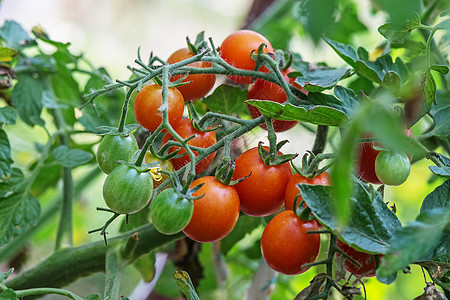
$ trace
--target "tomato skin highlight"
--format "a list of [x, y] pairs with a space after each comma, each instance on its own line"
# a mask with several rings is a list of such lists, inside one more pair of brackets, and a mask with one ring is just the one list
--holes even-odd
[[316, 220], [308, 221], [304, 221], [297, 217], [292, 210], [287, 210], [282, 212], [277, 215], [268, 223], [263, 232], [261, 239], [261, 252], [267, 264], [275, 271], [288, 275], [292, 275], [301, 274], [310, 268], [301, 268], [302, 265], [314, 262], [318, 255], [320, 248], [320, 234], [307, 234], [308, 231], [314, 231], [319, 230]]
[[[192, 101], [200, 99], [204, 97], [213, 87], [215, 83], [216, 78], [216, 74], [190, 74], [181, 82], [189, 82], [191, 83], [184, 85], [176, 87], [181, 93], [183, 95], [184, 101]], [[189, 58], [195, 55], [187, 48], [182, 48], [171, 54], [166, 63], [172, 64]], [[199, 61], [186, 65], [190, 67], [201, 68], [208, 68], [212, 67], [212, 63]], [[184, 77], [183, 75], [174, 75], [169, 79], [173, 82], [178, 80]]]
[[[257, 79], [254, 84], [250, 84], [247, 95], [247, 99], [266, 100], [273, 101], [279, 103], [283, 103], [287, 100], [287, 96], [283, 88], [278, 85], [274, 83], [269, 82], [262, 79]], [[272, 119], [272, 123], [275, 131], [278, 132], [283, 132], [293, 127], [298, 124], [298, 121], [288, 121]], [[306, 94], [308, 94], [308, 91], [304, 90], [301, 86], [295, 83], [295, 78], [289, 78], [288, 74], [295, 71], [293, 68], [288, 68], [286, 71], [282, 72], [284, 80]], [[255, 107], [251, 105], [247, 105], [250, 115], [254, 119], [262, 115], [261, 114], [260, 111]], [[265, 123], [259, 126], [267, 131], [267, 126]]]
[[134, 154], [138, 149], [138, 145], [134, 135], [130, 133], [130, 134], [125, 137], [118, 135], [105, 135], [102, 139], [97, 150], [97, 162], [102, 171], [107, 174], [110, 174], [114, 168], [120, 165], [116, 161], [122, 160], [128, 162], [132, 158]]
[[[150, 84], [143, 87], [136, 97], [134, 105], [134, 112], [136, 120], [141, 126], [150, 131], [154, 131], [161, 125], [163, 118], [163, 113], [158, 111], [162, 104], [162, 86], [155, 84]], [[184, 110], [184, 100], [182, 95], [177, 88], [168, 87], [168, 117], [169, 123], [174, 127], [182, 118]]]
[[[267, 53], [273, 53], [274, 49], [268, 40], [264, 36], [257, 32], [249, 30], [239, 30], [226, 37], [219, 48], [219, 55], [229, 64], [237, 68], [247, 70], [254, 70], [256, 65], [255, 61], [251, 57], [252, 51], [257, 51], [259, 47], [262, 43], [267, 44], [263, 51]], [[233, 81], [240, 84], [249, 84], [253, 81], [252, 77], [242, 76], [227, 76]], [[262, 67], [258, 70], [265, 73], [269, 72], [266, 67]]]
[[[345, 269], [349, 272], [357, 276], [362, 277], [372, 277], [376, 275], [376, 264], [374, 255], [365, 252], [359, 251], [346, 244], [342, 241], [338, 239], [336, 245], [340, 249], [347, 255], [359, 263], [362, 267], [359, 267], [351, 261], [345, 258]], [[380, 261], [383, 255], [379, 255]], [[338, 252], [336, 255], [340, 255]]]
[[221, 183], [213, 176], [207, 176], [196, 179], [190, 186], [192, 188], [204, 182], [204, 185], [192, 196], [199, 196], [204, 195], [203, 197], [194, 201], [194, 210], [193, 215], [188, 225], [183, 231], [188, 237], [195, 241], [203, 243], [209, 243], [220, 240], [226, 236], [232, 231], [236, 224], [239, 216], [239, 198], [238, 194], [233, 186], [228, 186]]
[[296, 185], [301, 183], [315, 185], [331, 185], [331, 176], [326, 172], [324, 172], [311, 179], [305, 177], [298, 173], [296, 173], [292, 176], [287, 184], [284, 196], [284, 202], [286, 210], [292, 210], [296, 196], [299, 195], [297, 201], [297, 208], [302, 199], [303, 199], [301, 195], [299, 190]]
[[131, 214], [139, 211], [145, 207], [150, 201], [153, 191], [153, 178], [149, 172], [141, 173], [135, 169], [126, 165], [121, 164], [112, 171], [105, 180], [103, 187], [103, 195], [106, 205], [113, 211], [120, 214]]
[[193, 214], [194, 205], [192, 201], [181, 197], [175, 192], [173, 188], [168, 188], [159, 193], [150, 203], [150, 219], [155, 228], [160, 232], [168, 235], [177, 233], [183, 230], [187, 225], [191, 219]]
[[[233, 175], [233, 180], [243, 178], [251, 174], [248, 178], [235, 185], [235, 187], [239, 195], [241, 206], [241, 211], [246, 214], [252, 216], [261, 217], [270, 215], [276, 212], [282, 207], [286, 186], [292, 175], [292, 171], [288, 162], [277, 166], [266, 166], [259, 156], [258, 148], [256, 147], [246, 151], [237, 158], [235, 162], [235, 171]], [[268, 151], [269, 147], [263, 147]]]
[[[207, 148], [213, 145], [217, 142], [215, 131], [201, 132], [193, 128], [192, 124], [190, 119], [182, 119], [173, 129], [184, 139], [185, 139], [195, 134], [196, 137], [188, 141], [188, 144], [194, 146], [203, 148]], [[174, 166], [175, 170], [178, 170], [190, 162], [190, 158], [185, 149], [180, 147], [172, 146], [169, 150], [169, 154], [179, 149], [178, 154], [186, 153], [181, 157], [177, 158], [173, 158], [170, 160]], [[214, 159], [216, 152], [213, 152], [201, 161], [197, 163], [195, 169], [197, 174], [199, 174], [206, 170]], [[162, 145], [168, 142], [172, 136], [170, 133], [166, 133], [163, 137], [162, 141]], [[198, 156], [198, 153], [194, 151], [194, 155]]]

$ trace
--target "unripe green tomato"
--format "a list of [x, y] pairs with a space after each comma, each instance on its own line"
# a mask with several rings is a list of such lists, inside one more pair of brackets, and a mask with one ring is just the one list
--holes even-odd
[[105, 135], [99, 145], [97, 152], [97, 161], [99, 166], [104, 173], [109, 174], [115, 168], [119, 165], [117, 161], [121, 160], [125, 161], [129, 161], [132, 157], [134, 153], [138, 150], [137, 142], [133, 134], [130, 134], [125, 137], [118, 135]]
[[140, 172], [129, 166], [121, 164], [112, 171], [105, 180], [103, 187], [103, 195], [106, 205], [113, 211], [120, 214], [131, 214], [139, 211], [145, 207], [149, 202], [153, 192], [153, 179], [150, 172]]
[[185, 198], [176, 193], [173, 188], [168, 188], [159, 193], [151, 202], [150, 207], [150, 218], [153, 225], [159, 232], [168, 235], [178, 233], [186, 227], [192, 218], [194, 206], [193, 201]]
[[377, 155], [375, 162], [375, 172], [378, 178], [383, 184], [396, 186], [401, 184], [405, 182], [409, 176], [410, 170], [410, 162], [408, 156], [404, 153], [400, 153], [383, 150]]

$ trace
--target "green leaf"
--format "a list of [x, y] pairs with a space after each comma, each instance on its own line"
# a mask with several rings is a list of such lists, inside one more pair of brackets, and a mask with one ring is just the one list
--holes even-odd
[[436, 92], [437, 88], [436, 83], [432, 74], [430, 70], [427, 70], [427, 71], [423, 77], [424, 85], [425, 108], [425, 113], [429, 112], [433, 103], [436, 104]]
[[345, 68], [340, 68], [338, 69], [316, 69], [310, 72], [304, 74], [296, 78], [295, 82], [299, 84], [307, 90], [313, 92], [320, 92], [324, 90], [333, 88], [338, 82], [341, 79], [346, 75], [349, 69]]
[[449, 138], [450, 136], [450, 104], [449, 106], [441, 108], [434, 113], [433, 117], [435, 125], [433, 129], [433, 133], [440, 138], [444, 140]]
[[295, 106], [291, 104], [282, 104], [271, 101], [261, 100], [248, 100], [245, 102], [256, 107], [265, 115], [272, 118], [282, 120], [293, 120], [320, 125], [335, 126], [341, 126], [349, 121], [356, 107], [359, 107], [359, 98], [352, 90], [339, 86], [335, 86], [335, 92], [339, 99], [332, 95], [312, 92], [308, 94], [308, 100], [311, 105], [303, 105]]
[[450, 180], [446, 180], [442, 185], [438, 186], [435, 190], [425, 197], [425, 198], [420, 209], [421, 213], [434, 208], [450, 208]]
[[20, 24], [14, 21], [9, 20], [4, 22], [4, 26], [0, 28], [0, 37], [4, 39], [9, 47], [16, 49], [21, 49], [26, 47], [32, 44], [35, 44], [35, 42], [21, 26]]
[[450, 166], [445, 165], [440, 167], [436, 166], [430, 166], [429, 168], [434, 174], [439, 176], [441, 177], [448, 178], [446, 179], [450, 178]]
[[412, 17], [405, 22], [399, 26], [395, 26], [394, 24], [390, 23], [385, 24], [379, 27], [378, 30], [384, 37], [392, 43], [396, 43], [401, 44], [406, 41], [409, 37], [411, 31], [421, 26], [421, 21], [419, 16], [416, 12]]
[[0, 127], [2, 127], [5, 125], [13, 125], [15, 124], [18, 117], [18, 113], [16, 109], [10, 106], [5, 106], [7, 107], [0, 107]]
[[354, 212], [346, 227], [341, 228], [339, 221], [333, 208], [333, 202], [336, 201], [332, 194], [333, 190], [331, 186], [326, 186], [302, 184], [298, 185], [302, 196], [308, 206], [319, 222], [334, 233], [338, 235], [340, 239], [357, 249], [373, 253], [386, 253], [391, 243], [394, 233], [401, 228], [401, 223], [397, 217], [386, 205], [383, 201], [382, 196], [371, 187], [368, 187], [358, 180], [354, 182], [354, 193], [350, 200], [350, 205], [344, 209]]
[[431, 67], [431, 69], [445, 75], [446, 74], [449, 72], [449, 67], [445, 65], [439, 65], [433, 64]]
[[360, 47], [356, 53], [355, 49], [350, 45], [345, 45], [336, 41], [334, 41], [328, 38], [324, 37], [324, 39], [341, 58], [355, 69], [357, 73], [373, 82], [391, 87], [396, 87], [398, 82], [404, 83], [407, 79], [408, 71], [404, 62], [398, 57], [393, 63], [392, 57], [388, 54], [382, 56], [373, 61], [369, 58], [369, 53], [364, 48]]
[[0, 300], [18, 300], [18, 299], [17, 295], [15, 291], [9, 288], [8, 288], [4, 290], [0, 293]]
[[181, 270], [177, 270], [173, 275], [177, 285], [181, 292], [185, 295], [187, 300], [197, 300], [201, 299], [198, 296], [194, 286], [187, 272]]
[[340, 1], [337, 3], [341, 6], [340, 11], [338, 18], [334, 24], [326, 31], [326, 35], [333, 39], [343, 41], [341, 42], [347, 43], [351, 42], [354, 35], [362, 32], [367, 31], [367, 27], [359, 20], [358, 15], [358, 9], [355, 2], [351, 1]]
[[237, 114], [241, 114], [248, 110], [244, 102], [247, 98], [247, 91], [238, 87], [234, 87], [227, 85], [221, 85], [209, 96], [208, 96], [201, 101], [206, 104], [211, 111], [216, 112], [220, 112], [227, 115]]
[[98, 294], [90, 294], [84, 299], [89, 300], [100, 300], [101, 298], [102, 297]]
[[103, 131], [98, 129], [99, 127], [104, 126], [109, 126], [111, 125], [110, 121], [107, 116], [103, 113], [99, 112], [96, 108], [96, 106], [90, 105], [85, 107], [84, 107], [82, 111], [82, 116], [78, 118], [78, 120], [83, 126], [87, 131], [100, 134], [104, 132]]
[[12, 163], [14, 162], [11, 155], [11, 150], [10, 143], [8, 137], [6, 133], [3, 129], [0, 129], [0, 182], [10, 176], [12, 168], [11, 167]]
[[388, 250], [383, 258], [381, 262], [380, 268], [377, 273], [381, 276], [385, 276], [401, 270], [410, 264], [418, 261], [438, 245], [443, 235], [444, 230], [450, 223], [450, 209], [435, 208], [421, 212], [415, 221], [408, 224], [408, 226], [397, 231]]
[[261, 224], [261, 218], [258, 218], [245, 215], [241, 215], [238, 220], [237, 224], [231, 233], [223, 239], [221, 241], [221, 251], [226, 255], [231, 248], [239, 241]]
[[421, 10], [422, 4], [420, 0], [399, 0], [395, 1], [387, 0], [373, 0], [374, 4], [380, 9], [385, 11], [389, 16], [390, 21], [393, 25], [394, 28], [398, 28], [412, 19], [411, 23], [417, 22], [417, 15]]
[[337, 9], [337, 0], [304, 0], [299, 3], [297, 10], [299, 20], [302, 24], [305, 29], [310, 35], [315, 43], [319, 41], [324, 32], [329, 28], [335, 23], [335, 16]]
[[42, 99], [43, 94], [43, 90], [41, 81], [33, 77], [26, 75], [21, 75], [11, 94], [12, 103], [17, 110], [22, 120], [29, 125], [33, 126], [36, 124], [40, 125], [44, 125], [44, 121], [40, 117], [43, 107]]
[[0, 246], [1, 246], [7, 243], [13, 238], [19, 235], [30, 227], [35, 225], [39, 219], [41, 211], [40, 203], [30, 192], [28, 189], [28, 180], [26, 180], [20, 169], [14, 168], [12, 170], [11, 177], [0, 185]]
[[92, 160], [93, 156], [91, 153], [84, 151], [80, 149], [69, 149], [67, 146], [63, 145], [53, 150], [53, 152], [56, 162], [61, 164], [62, 166], [72, 168], [81, 165], [85, 164]]
[[3, 62], [8, 62], [12, 60], [17, 54], [18, 53], [17, 50], [10, 48], [4, 47], [0, 47], [0, 61]]

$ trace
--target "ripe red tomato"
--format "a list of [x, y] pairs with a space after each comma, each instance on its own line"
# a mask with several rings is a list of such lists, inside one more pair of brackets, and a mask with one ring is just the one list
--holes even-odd
[[[264, 52], [270, 53], [274, 52], [273, 48], [269, 41], [262, 35], [254, 31], [248, 30], [240, 30], [231, 34], [224, 40], [219, 48], [219, 55], [229, 64], [237, 68], [248, 70], [255, 70], [255, 62], [251, 57], [251, 52], [256, 51], [262, 43], [266, 44]], [[244, 84], [250, 84], [254, 80], [250, 77], [240, 76], [229, 76], [230, 79], [237, 83]], [[267, 68], [263, 67], [258, 71], [268, 72]]]
[[198, 200], [194, 200], [194, 211], [191, 219], [188, 225], [183, 231], [187, 236], [193, 240], [204, 243], [210, 243], [221, 239], [228, 235], [233, 229], [237, 222], [239, 215], [239, 198], [238, 194], [233, 186], [228, 186], [221, 183], [213, 176], [207, 176], [198, 179], [191, 183], [191, 188], [203, 183], [205, 184], [192, 196], [204, 196]]
[[[187, 144], [198, 147], [205, 148], [209, 147], [213, 145], [217, 142], [216, 135], [214, 131], [205, 132], [201, 132], [193, 128], [192, 124], [190, 119], [182, 119], [177, 125], [173, 127], [176, 132], [184, 139], [189, 137], [195, 134], [197, 136], [190, 140]], [[201, 161], [196, 165], [196, 173], [199, 174], [206, 170], [213, 160], [215, 156], [215, 152], [214, 152]], [[176, 171], [181, 168], [191, 161], [188, 153], [179, 158], [172, 158], [171, 161]], [[173, 136], [167, 132], [163, 137], [162, 144], [165, 144]], [[174, 146], [169, 149], [169, 153], [176, 151], [179, 147]], [[179, 154], [186, 153], [185, 149], [181, 148], [178, 153]], [[196, 156], [199, 154], [194, 151]]]
[[284, 198], [285, 208], [292, 211], [296, 195], [299, 195], [297, 202], [297, 207], [302, 200], [302, 198], [299, 190], [296, 185], [302, 183], [314, 185], [331, 185], [331, 180], [330, 175], [326, 172], [324, 172], [311, 179], [305, 177], [298, 173], [295, 173], [290, 179], [286, 187]]
[[[362, 143], [358, 144], [357, 155], [356, 172], [360, 178], [370, 183], [377, 184], [382, 184], [382, 183], [377, 176], [375, 170], [375, 161], [380, 151], [373, 148], [373, 142], [368, 142]], [[411, 129], [405, 129], [405, 134], [410, 137], [414, 136], [413, 135]], [[361, 138], [369, 138], [373, 136], [369, 134], [364, 134]]]
[[[191, 82], [186, 85], [179, 86], [176, 88], [180, 91], [184, 98], [184, 101], [191, 101], [196, 100], [202, 98], [211, 90], [214, 85], [216, 78], [216, 74], [192, 74], [187, 76], [183, 82]], [[176, 51], [168, 58], [167, 63], [172, 64], [189, 58], [195, 55], [187, 48], [183, 48]], [[200, 62], [195, 62], [188, 65], [187, 66], [198, 68], [208, 68], [212, 66], [212, 63], [199, 61]], [[182, 75], [171, 76], [171, 81], [176, 81], [182, 78]]]
[[[235, 163], [235, 171], [233, 176], [233, 180], [246, 177], [251, 173], [250, 177], [235, 185], [237, 191], [241, 202], [241, 211], [248, 215], [260, 217], [270, 215], [276, 212], [282, 207], [284, 194], [287, 184], [292, 175], [292, 171], [288, 162], [277, 166], [266, 166], [259, 156], [258, 148], [256, 147], [245, 152], [238, 157]], [[267, 151], [269, 147], [264, 147]]]
[[[261, 79], [257, 79], [254, 84], [250, 85], [248, 90], [247, 99], [269, 100], [280, 103], [284, 103], [287, 99], [287, 96], [283, 88], [276, 84]], [[273, 125], [275, 132], [282, 132], [287, 130], [295, 126], [299, 122], [295, 121], [272, 120]], [[308, 91], [304, 90], [301, 86], [295, 83], [295, 78], [289, 78], [288, 74], [295, 71], [292, 67], [283, 72], [283, 76], [286, 81], [304, 93], [308, 95]], [[251, 116], [254, 119], [262, 115], [256, 107], [248, 105], [248, 109]], [[267, 130], [266, 124], [262, 124], [261, 127]]]
[[[157, 84], [149, 84], [141, 89], [141, 91], [137, 94], [134, 105], [134, 112], [137, 122], [146, 129], [154, 132], [162, 122], [163, 113], [158, 111], [162, 104], [162, 87]], [[168, 88], [168, 114], [169, 122], [173, 127], [181, 120], [184, 110], [184, 100], [182, 94], [175, 88]]]
[[314, 231], [319, 230], [316, 220], [308, 221], [304, 221], [297, 217], [292, 210], [287, 210], [282, 212], [277, 215], [268, 223], [263, 232], [261, 239], [261, 251], [264, 258], [268, 265], [276, 271], [288, 275], [301, 274], [310, 268], [301, 268], [302, 265], [314, 262], [318, 255], [320, 248], [320, 234], [307, 234], [308, 231]]
[[[376, 275], [376, 266], [375, 255], [363, 252], [356, 250], [343, 242], [341, 240], [337, 240], [337, 247], [341, 249], [344, 253], [359, 263], [362, 267], [359, 267], [348, 259], [345, 259], [345, 269], [349, 272], [357, 276], [362, 277], [372, 277]], [[382, 255], [379, 255], [380, 260], [382, 257]]]

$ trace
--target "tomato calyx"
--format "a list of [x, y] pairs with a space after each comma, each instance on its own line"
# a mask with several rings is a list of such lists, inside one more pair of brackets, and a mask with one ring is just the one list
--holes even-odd
[[279, 155], [278, 152], [282, 146], [286, 144], [289, 141], [285, 140], [284, 140], [278, 143], [277, 143], [275, 148], [273, 152], [271, 149], [267, 150], [263, 147], [263, 142], [259, 142], [258, 145], [258, 152], [261, 159], [267, 167], [268, 166], [276, 166], [281, 165], [284, 163], [291, 161], [299, 155], [297, 154], [285, 154]]
[[232, 180], [233, 175], [235, 170], [234, 167], [235, 167], [235, 163], [226, 158], [225, 158], [222, 164], [216, 169], [215, 176], [217, 181], [223, 184], [228, 186], [232, 186], [237, 184], [241, 182], [251, 176], [251, 172], [246, 176], [242, 178], [239, 178], [235, 180]]
[[304, 155], [303, 154], [301, 167], [299, 170], [295, 165], [291, 164], [294, 170], [301, 175], [308, 179], [311, 179], [321, 174], [331, 167], [332, 163], [330, 163], [319, 169], [319, 165], [323, 160], [328, 159], [334, 158], [334, 154], [322, 154], [324, 153], [315, 154], [308, 149]]
[[269, 59], [273, 60], [274, 54], [265, 52], [266, 51], [263, 50], [268, 48], [267, 44], [263, 43], [262, 44], [261, 43], [256, 51], [254, 50], [250, 53], [250, 57], [255, 61], [255, 66], [254, 70], [256, 71], [260, 69], [264, 64], [264, 61]]
[[204, 39], [204, 31], [202, 31], [197, 34], [194, 44], [192, 44], [188, 36], [186, 38], [186, 42], [189, 50], [195, 55], [202, 49], [207, 48], [207, 43]]

